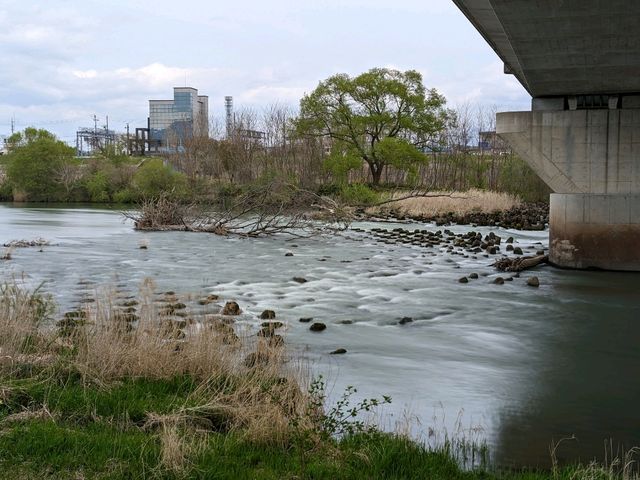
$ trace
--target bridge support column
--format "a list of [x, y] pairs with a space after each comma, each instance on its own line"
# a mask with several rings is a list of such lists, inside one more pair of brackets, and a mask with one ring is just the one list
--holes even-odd
[[640, 271], [640, 108], [626, 109], [534, 111], [497, 114], [497, 131], [556, 193], [551, 196], [550, 227], [550, 261], [561, 267], [584, 269], [591, 268]]
[[564, 267], [580, 269], [596, 268], [603, 269], [640, 271], [640, 195], [566, 194], [552, 194], [550, 209], [550, 260], [553, 264]]

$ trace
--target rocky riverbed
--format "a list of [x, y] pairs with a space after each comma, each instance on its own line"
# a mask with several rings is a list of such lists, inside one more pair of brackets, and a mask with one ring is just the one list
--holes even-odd
[[434, 215], [411, 215], [389, 208], [378, 214], [372, 215], [367, 215], [363, 209], [358, 212], [359, 220], [420, 222], [425, 223], [433, 222], [438, 226], [465, 225], [497, 227], [527, 231], [543, 231], [549, 223], [549, 203], [540, 203], [524, 203], [505, 211], [485, 212], [473, 212], [462, 214], [452, 212]]

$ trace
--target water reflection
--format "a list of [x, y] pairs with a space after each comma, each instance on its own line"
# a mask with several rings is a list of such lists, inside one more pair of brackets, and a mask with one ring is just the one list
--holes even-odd
[[616, 451], [626, 451], [640, 444], [640, 352], [637, 345], [640, 338], [640, 277], [634, 274], [598, 272], [555, 272], [558, 280], [555, 290], [555, 300], [563, 307], [538, 320], [548, 327], [548, 334], [536, 338], [536, 351], [531, 360], [530, 368], [518, 384], [514, 385], [514, 396], [520, 400], [499, 411], [496, 457], [500, 463], [517, 466], [522, 464], [548, 466], [550, 462], [549, 447], [553, 441], [575, 436], [575, 440], [562, 442], [556, 451], [559, 461], [605, 459], [605, 442]]

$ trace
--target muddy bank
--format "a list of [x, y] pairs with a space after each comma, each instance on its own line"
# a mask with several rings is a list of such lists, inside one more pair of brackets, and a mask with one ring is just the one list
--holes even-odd
[[401, 221], [434, 222], [439, 226], [454, 225], [490, 226], [529, 231], [541, 231], [545, 229], [549, 220], [549, 204], [545, 202], [538, 203], [524, 203], [507, 210], [490, 212], [476, 212], [462, 213], [450, 212], [443, 214], [413, 214], [390, 208], [374, 215], [367, 214], [363, 208], [357, 212], [357, 220], [370, 221]]

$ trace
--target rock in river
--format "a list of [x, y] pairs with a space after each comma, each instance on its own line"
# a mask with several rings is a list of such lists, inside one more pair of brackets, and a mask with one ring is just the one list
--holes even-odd
[[318, 322], [317, 323], [313, 323], [310, 327], [310, 330], [314, 332], [320, 332], [326, 329], [327, 328], [326, 324]]
[[228, 301], [225, 305], [222, 310], [221, 314], [224, 315], [238, 315], [242, 312], [237, 302], [233, 301]]
[[530, 277], [527, 281], [527, 285], [530, 286], [535, 287], [539, 287], [540, 283], [538, 277], [534, 276], [532, 277]]
[[262, 312], [260, 316], [260, 319], [267, 320], [275, 319], [276, 315], [274, 311], [273, 310], [269, 310], [267, 309]]

